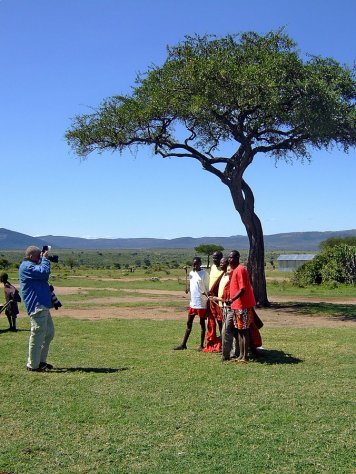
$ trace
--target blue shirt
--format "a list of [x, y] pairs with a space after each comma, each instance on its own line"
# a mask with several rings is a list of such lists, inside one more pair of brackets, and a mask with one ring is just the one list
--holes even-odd
[[32, 314], [35, 310], [36, 306], [40, 305], [48, 309], [52, 307], [51, 294], [48, 282], [51, 266], [50, 262], [47, 258], [43, 257], [38, 264], [26, 259], [22, 262], [19, 268], [19, 275], [20, 287], [24, 303], [28, 314]]

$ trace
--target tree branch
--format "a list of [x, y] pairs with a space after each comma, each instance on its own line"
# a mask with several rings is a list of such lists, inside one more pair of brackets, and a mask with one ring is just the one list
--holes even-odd
[[282, 141], [278, 143], [272, 144], [268, 146], [263, 146], [263, 145], [255, 147], [253, 150], [254, 155], [261, 152], [263, 153], [267, 153], [272, 151], [285, 150], [293, 150], [294, 145], [299, 145], [304, 141], [305, 141], [311, 138], [308, 134], [304, 134], [297, 137], [289, 137], [285, 140]]

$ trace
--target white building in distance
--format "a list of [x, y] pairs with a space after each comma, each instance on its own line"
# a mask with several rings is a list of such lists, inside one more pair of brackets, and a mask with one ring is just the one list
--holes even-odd
[[287, 254], [285, 255], [281, 255], [277, 258], [279, 271], [290, 272], [295, 270], [300, 267], [304, 264], [312, 260], [315, 256], [315, 254]]

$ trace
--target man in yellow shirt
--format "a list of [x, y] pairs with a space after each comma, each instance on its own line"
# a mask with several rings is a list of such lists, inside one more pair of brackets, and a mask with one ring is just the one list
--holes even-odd
[[223, 257], [223, 255], [221, 251], [217, 251], [213, 253], [212, 257], [213, 263], [211, 267], [209, 278], [209, 291], [213, 286], [217, 279], [221, 276], [223, 272], [220, 267], [220, 262]]
[[[209, 278], [209, 296], [218, 296], [218, 288], [219, 282], [224, 272], [221, 267], [220, 263], [223, 257], [222, 251], [215, 251], [212, 256], [213, 263], [211, 267]], [[212, 316], [214, 317], [218, 325], [220, 334], [221, 336], [222, 330], [222, 324], [223, 324], [221, 311], [214, 304], [210, 304], [210, 308]]]

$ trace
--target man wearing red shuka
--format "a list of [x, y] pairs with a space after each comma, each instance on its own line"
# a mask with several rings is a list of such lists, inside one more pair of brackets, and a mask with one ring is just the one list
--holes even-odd
[[227, 303], [231, 305], [231, 307], [234, 311], [234, 322], [235, 326], [238, 330], [238, 335], [240, 350], [240, 354], [237, 360], [239, 362], [248, 362], [249, 338], [249, 329], [254, 317], [253, 309], [256, 303], [250, 279], [246, 268], [239, 262], [240, 258], [239, 251], [233, 250], [228, 257], [229, 263], [233, 270], [230, 283], [230, 299]]

